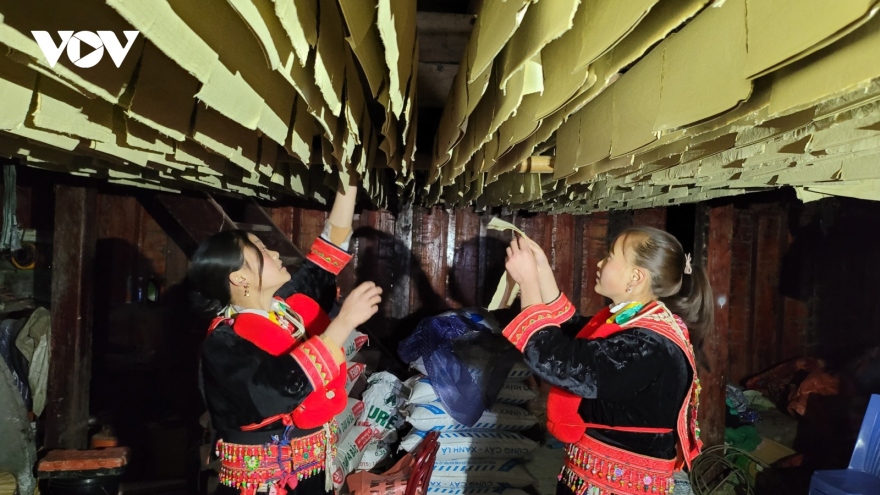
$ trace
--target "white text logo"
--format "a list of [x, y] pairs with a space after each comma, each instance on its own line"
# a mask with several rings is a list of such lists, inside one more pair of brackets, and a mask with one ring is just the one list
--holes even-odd
[[[123, 31], [128, 44], [123, 47], [116, 35], [111, 31], [80, 31], [75, 33], [71, 31], [58, 31], [61, 41], [61, 45], [56, 45], [51, 35], [46, 31], [32, 31], [33, 36], [40, 47], [50, 66], [54, 67], [66, 47], [68, 57], [75, 66], [82, 68], [88, 68], [93, 67], [100, 62], [106, 49], [116, 67], [120, 66], [131, 47], [139, 32], [135, 31]], [[82, 44], [93, 50], [83, 56]]]

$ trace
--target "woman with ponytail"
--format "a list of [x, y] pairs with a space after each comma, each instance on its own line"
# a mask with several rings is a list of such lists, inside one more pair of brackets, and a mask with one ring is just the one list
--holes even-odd
[[527, 363], [539, 377], [553, 386], [548, 401], [548, 430], [566, 445], [566, 455], [556, 494], [612, 494], [673, 493], [676, 473], [689, 465], [701, 448], [697, 418], [699, 384], [690, 333], [711, 329], [713, 312], [712, 293], [703, 267], [695, 266], [676, 238], [658, 229], [639, 227], [626, 230], [616, 238], [607, 257], [598, 264], [595, 291], [613, 302], [589, 320], [579, 316], [564, 294], [559, 291], [545, 254], [533, 241], [516, 237], [507, 250], [507, 271], [521, 287], [522, 312], [504, 329], [504, 335], [522, 352]]
[[333, 419], [347, 404], [345, 358], [342, 347], [354, 328], [366, 322], [378, 309], [382, 290], [370, 281], [360, 285], [347, 296], [335, 320], [327, 316], [336, 298], [336, 276], [352, 257], [347, 253], [357, 189], [354, 185], [338, 193], [322, 235], [315, 241], [302, 266], [291, 276], [275, 251], [269, 250], [256, 235], [240, 231], [223, 231], [205, 240], [193, 255], [187, 275], [197, 306], [214, 317], [202, 349], [200, 370], [205, 400], [217, 438], [216, 451], [221, 463], [219, 495], [264, 493], [306, 495], [332, 493], [331, 465], [336, 449], [336, 426]]

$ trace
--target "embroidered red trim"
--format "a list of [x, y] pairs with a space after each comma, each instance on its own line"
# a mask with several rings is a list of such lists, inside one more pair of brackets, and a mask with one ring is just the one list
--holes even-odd
[[575, 308], [564, 293], [560, 293], [560, 295], [552, 302], [547, 305], [552, 314], [552, 317], [556, 324], [560, 325], [571, 318], [575, 313]]
[[[702, 444], [699, 438], [699, 426], [697, 418], [700, 388], [694, 355], [685, 324], [662, 304], [652, 303], [644, 308], [637, 316], [622, 326], [615, 323], [605, 323], [607, 316], [610, 312], [607, 308], [594, 317], [579, 333], [577, 337], [587, 339], [606, 338], [628, 328], [644, 328], [656, 332], [674, 342], [685, 354], [692, 368], [694, 375], [689, 391], [682, 404], [676, 425], [680, 455], [676, 461], [678, 465], [690, 467], [692, 460], [701, 452]], [[582, 398], [554, 386], [550, 392], [547, 403], [548, 428], [555, 437], [566, 443], [576, 442], [583, 436], [587, 428], [599, 428], [617, 430], [622, 428], [584, 423], [577, 411]]]
[[318, 336], [309, 338], [309, 339], [294, 349], [290, 354], [304, 370], [314, 390], [317, 391], [323, 389], [335, 378], [340, 375], [341, 369], [334, 359], [329, 349], [323, 341]]
[[532, 336], [538, 331], [553, 324], [550, 317], [551, 313], [544, 304], [530, 306], [523, 311], [503, 330], [503, 334], [518, 350], [522, 351]]
[[313, 243], [309, 253], [306, 258], [325, 270], [337, 276], [351, 259], [352, 255], [319, 236]]
[[676, 461], [655, 458], [638, 454], [614, 447], [585, 435], [578, 442], [566, 445], [566, 459], [559, 479], [577, 495], [582, 495], [588, 492], [600, 495], [653, 493], [666, 494], [672, 493], [675, 483], [672, 475], [676, 468]]
[[219, 440], [216, 445], [216, 452], [221, 461], [220, 482], [226, 486], [239, 489], [242, 494], [256, 493], [261, 487], [274, 487], [277, 493], [282, 494], [295, 487], [301, 481], [326, 470], [327, 448], [330, 448], [331, 459], [335, 459], [338, 429], [334, 421], [331, 422], [329, 439], [327, 433], [323, 430], [301, 437], [291, 439], [289, 445], [266, 444], [262, 445], [243, 445], [230, 443]]
[[518, 350], [522, 351], [532, 336], [540, 330], [549, 326], [560, 325], [571, 317], [574, 313], [574, 307], [563, 293], [558, 298], [549, 304], [537, 304], [528, 307], [524, 310], [505, 327], [503, 334]]

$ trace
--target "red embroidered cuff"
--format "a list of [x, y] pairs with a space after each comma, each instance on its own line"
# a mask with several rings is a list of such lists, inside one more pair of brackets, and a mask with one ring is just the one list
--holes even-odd
[[314, 390], [319, 390], [323, 389], [335, 378], [340, 374], [340, 367], [333, 358], [331, 352], [324, 342], [319, 337], [315, 336], [310, 338], [297, 347], [291, 352], [291, 356], [295, 359], [305, 372]]
[[552, 314], [546, 304], [536, 304], [525, 309], [504, 328], [503, 334], [518, 350], [522, 351], [531, 337], [538, 331], [547, 326], [559, 324], [552, 320]]
[[552, 302], [547, 305], [548, 310], [551, 312], [551, 318], [555, 324], [560, 325], [571, 318], [575, 314], [575, 309], [572, 303], [567, 298], [564, 293], [560, 293], [560, 295]]
[[353, 256], [321, 237], [318, 237], [314, 242], [309, 253], [306, 258], [325, 270], [337, 276], [350, 260]]

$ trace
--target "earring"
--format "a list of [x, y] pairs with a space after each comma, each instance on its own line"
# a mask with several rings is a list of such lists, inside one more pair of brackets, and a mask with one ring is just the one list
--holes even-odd
[[245, 297], [249, 297], [250, 293], [249, 292], [249, 283], [246, 283], [244, 287], [244, 295]]
[[630, 287], [628, 287], [626, 291], [627, 293], [631, 293], [632, 292], [632, 288]]

